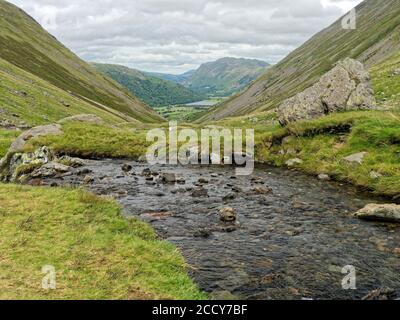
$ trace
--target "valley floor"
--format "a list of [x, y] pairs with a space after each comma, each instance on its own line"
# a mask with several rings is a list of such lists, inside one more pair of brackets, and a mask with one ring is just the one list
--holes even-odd
[[[183, 299], [201, 299], [206, 297], [189, 279], [184, 260], [174, 246], [158, 240], [150, 227], [136, 220], [127, 220], [121, 216], [119, 206], [111, 200], [97, 197], [79, 189], [49, 188], [0, 184], [0, 210], [2, 234], [0, 238], [1, 258], [0, 298], [79, 299], [147, 299], [160, 298]], [[400, 193], [400, 119], [398, 111], [369, 111], [334, 114], [317, 120], [298, 123], [282, 128], [273, 121], [274, 114], [264, 114], [243, 118], [228, 119], [215, 125], [226, 127], [254, 128], [256, 133], [256, 157], [258, 161], [285, 167], [287, 160], [297, 158], [303, 161], [291, 167], [315, 175], [323, 173], [338, 181], [348, 182], [380, 195], [392, 197], [397, 201]], [[81, 157], [116, 158], [136, 159], [143, 155], [149, 143], [145, 141], [147, 128], [117, 128], [85, 123], [71, 123], [63, 124], [64, 135], [42, 137], [28, 143], [25, 151], [31, 151], [41, 146], [48, 146], [58, 153]], [[60, 290], [46, 292], [41, 289], [41, 267], [46, 264], [55, 265]], [[0, 130], [0, 152], [2, 156], [17, 134], [14, 130]], [[365, 158], [361, 164], [347, 164], [343, 159], [347, 156], [365, 151]]]

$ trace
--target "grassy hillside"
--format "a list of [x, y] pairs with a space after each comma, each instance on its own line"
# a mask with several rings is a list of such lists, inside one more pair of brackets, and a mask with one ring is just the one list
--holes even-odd
[[255, 82], [244, 92], [234, 97], [219, 106], [203, 117], [201, 121], [217, 120], [227, 117], [244, 115], [256, 111], [267, 110], [278, 107], [283, 100], [290, 97], [312, 85], [338, 61], [346, 57], [355, 58], [365, 63], [367, 67], [372, 67], [378, 64], [400, 49], [400, 6], [398, 0], [366, 0], [357, 7], [357, 30], [343, 30], [340, 19], [332, 25], [319, 33], [279, 63], [271, 68]]
[[17, 7], [5, 1], [0, 0], [0, 58], [44, 80], [65, 91], [71, 92], [74, 96], [83, 98], [97, 108], [102, 109], [111, 108], [126, 115], [126, 119], [133, 118], [145, 122], [160, 121], [161, 119], [154, 111], [132, 95], [111, 79], [105, 77], [76, 56], [42, 28], [37, 22]]
[[129, 90], [133, 94], [152, 107], [157, 107], [182, 104], [185, 104], [201, 100], [205, 98], [203, 95], [197, 94], [179, 84], [169, 81], [163, 80], [134, 69], [119, 65], [101, 64], [94, 63], [93, 65], [98, 71], [111, 78]]
[[117, 124], [127, 120], [134, 121], [134, 119], [127, 116], [120, 112], [106, 106], [97, 107], [92, 104], [49, 83], [27, 72], [0, 58], [0, 122], [7, 122], [11, 124], [33, 126], [48, 123], [53, 123], [63, 118], [76, 114], [88, 113], [97, 115], [109, 123]]
[[400, 110], [400, 50], [395, 53], [387, 59], [375, 66], [371, 70], [371, 75], [376, 97], [380, 105], [386, 108], [390, 108]]
[[[123, 218], [119, 206], [112, 200], [98, 197], [85, 191], [57, 188], [26, 187], [0, 184], [0, 227], [2, 231], [0, 237], [0, 289], [0, 299], [128, 299], [132, 300], [153, 299], [202, 299], [206, 298], [188, 277], [184, 260], [174, 246], [159, 240], [152, 229], [146, 224], [133, 219]], [[42, 290], [42, 267], [46, 265], [54, 266], [56, 274], [56, 290]]]

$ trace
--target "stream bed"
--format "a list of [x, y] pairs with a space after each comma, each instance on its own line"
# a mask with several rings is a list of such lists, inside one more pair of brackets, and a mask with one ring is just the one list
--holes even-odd
[[[368, 222], [351, 217], [353, 213], [368, 204], [381, 201], [368, 194], [360, 193], [351, 186], [319, 180], [295, 171], [259, 166], [250, 177], [236, 177], [234, 167], [172, 166], [155, 166], [119, 160], [103, 160], [99, 161], [88, 161], [85, 167], [78, 169], [81, 173], [52, 179], [46, 182], [61, 185], [81, 185], [86, 175], [95, 179], [86, 187], [97, 194], [114, 196], [123, 206], [126, 215], [133, 216], [150, 223], [162, 238], [177, 245], [190, 266], [190, 275], [201, 289], [218, 296], [226, 295], [244, 299], [360, 299], [373, 290], [385, 287], [395, 289], [399, 294], [400, 284], [400, 225]], [[343, 290], [342, 285], [342, 268], [348, 265], [354, 266], [356, 270], [356, 290]], [[233, 207], [238, 215], [238, 222], [230, 225], [219, 220], [219, 210], [225, 207]], [[163, 183], [157, 180], [161, 173], [173, 173], [181, 179], [180, 183]], [[208, 191], [208, 196], [193, 197], [193, 191], [202, 186]], [[274, 191], [268, 194], [259, 194], [253, 190], [258, 187], [270, 187]], [[124, 164], [133, 165], [133, 170], [127, 173], [121, 169]]]

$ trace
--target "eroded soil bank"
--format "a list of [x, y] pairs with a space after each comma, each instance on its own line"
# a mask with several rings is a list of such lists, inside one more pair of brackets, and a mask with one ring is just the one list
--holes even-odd
[[[318, 180], [293, 171], [259, 166], [251, 177], [236, 177], [234, 169], [229, 167], [177, 167], [159, 166], [150, 168], [146, 165], [125, 161], [105, 160], [101, 161], [91, 161], [83, 168], [77, 169], [77, 174], [56, 178], [45, 182], [62, 185], [81, 185], [84, 179], [88, 188], [96, 193], [114, 196], [123, 205], [125, 213], [147, 221], [155, 228], [160, 236], [178, 246], [191, 267], [191, 275], [203, 290], [210, 292], [228, 292], [242, 299], [359, 299], [374, 289], [389, 287], [398, 290], [400, 286], [400, 229], [399, 225], [365, 222], [354, 218], [351, 214], [369, 203], [380, 201], [370, 195], [360, 193], [350, 186]], [[355, 266], [357, 273], [357, 290], [342, 290], [342, 268], [348, 265]], [[220, 209], [228, 206], [234, 208], [238, 215], [238, 224], [226, 224], [220, 221], [218, 213]], [[168, 184], [159, 181], [159, 173], [174, 173], [181, 182]], [[273, 193], [263, 194], [256, 192], [254, 188], [267, 186], [273, 189]], [[202, 186], [208, 191], [208, 196], [194, 192], [201, 197], [194, 197], [192, 193]], [[127, 173], [121, 169], [124, 164], [132, 164], [133, 170]]]

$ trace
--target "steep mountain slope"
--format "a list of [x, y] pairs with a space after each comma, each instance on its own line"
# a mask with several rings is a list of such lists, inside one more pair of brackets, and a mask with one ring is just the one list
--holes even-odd
[[19, 8], [5, 1], [0, 0], [0, 58], [44, 80], [65, 91], [69, 91], [76, 97], [81, 98], [97, 108], [106, 110], [110, 108], [117, 111], [119, 115], [125, 114], [125, 121], [135, 119], [146, 122], [152, 122], [162, 120], [154, 111], [115, 82], [103, 76], [75, 55], [48, 33], [34, 20]]
[[163, 80], [134, 69], [119, 65], [101, 64], [94, 63], [93, 65], [97, 70], [113, 79], [120, 84], [128, 89], [133, 94], [148, 104], [153, 107], [173, 105], [181, 104], [185, 104], [201, 100], [205, 97], [190, 90], [174, 82]]
[[316, 35], [276, 65], [272, 67], [249, 87], [246, 91], [232, 98], [207, 114], [199, 121], [205, 121], [222, 119], [227, 117], [243, 115], [256, 111], [261, 111], [275, 108], [284, 100], [309, 87], [317, 81], [320, 76], [332, 68], [336, 62], [346, 57], [356, 58], [367, 65], [368, 69], [378, 64], [400, 49], [400, 0], [366, 0], [357, 7], [357, 30], [346, 30], [342, 28], [341, 19]]
[[216, 61], [203, 64], [196, 70], [189, 71], [179, 76], [173, 75], [152, 73], [153, 76], [164, 79], [176, 82], [200, 94], [206, 94], [210, 96], [228, 96], [240, 91], [261, 75], [265, 71], [269, 64], [263, 61], [250, 59], [223, 58]]
[[98, 107], [63, 90], [38, 77], [31, 74], [0, 58], [0, 127], [20, 127], [33, 126], [57, 121], [63, 118], [76, 114], [83, 114], [85, 113], [94, 114], [102, 118], [109, 123], [119, 123], [124, 122], [127, 116], [120, 112], [104, 106]]

